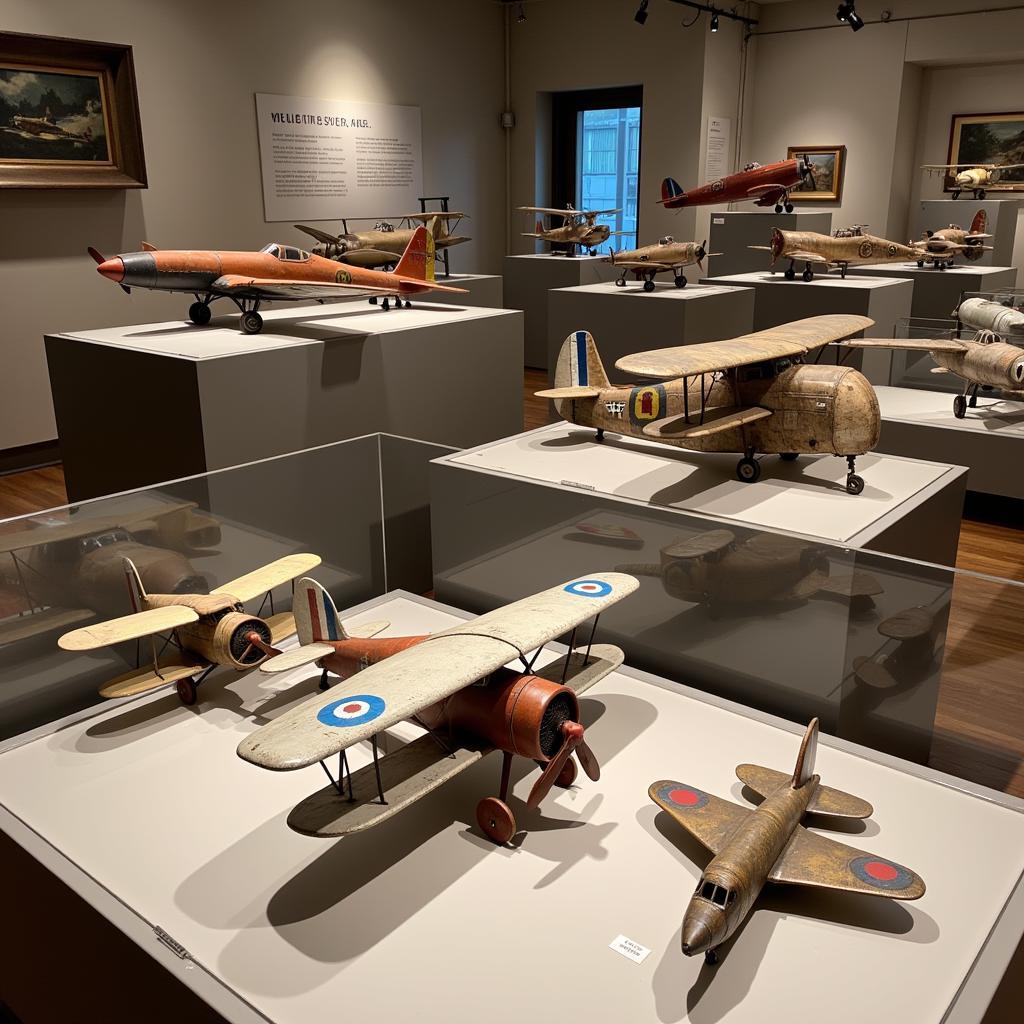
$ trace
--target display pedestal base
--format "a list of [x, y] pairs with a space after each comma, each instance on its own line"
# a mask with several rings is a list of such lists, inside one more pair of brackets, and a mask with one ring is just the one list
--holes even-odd
[[768, 245], [773, 227], [790, 231], [812, 231], [827, 235], [831, 233], [832, 213], [799, 210], [790, 214], [756, 210], [744, 210], [712, 213], [708, 252], [722, 254], [709, 257], [707, 263], [709, 275], [720, 276], [751, 272], [764, 268], [767, 253], [749, 248], [754, 245]]
[[915, 264], [868, 265], [856, 268], [856, 274], [888, 278], [911, 279], [914, 285], [910, 315], [915, 318], [948, 319], [956, 308], [964, 292], [981, 292], [1015, 288], [1017, 273], [1014, 267], [987, 267], [972, 263], [959, 262], [944, 271], [930, 266], [920, 268]]
[[439, 284], [467, 289], [467, 294], [453, 294], [441, 292], [432, 293], [429, 297], [429, 301], [455, 305], [494, 308], [498, 309], [503, 308], [503, 282], [500, 275], [463, 274], [453, 273], [448, 277], [438, 276], [437, 280]]
[[986, 232], [994, 237], [986, 240], [986, 244], [993, 247], [991, 251], [986, 252], [978, 262], [982, 266], [1006, 267], [1012, 265], [1019, 210], [1023, 200], [1016, 198], [991, 198], [998, 193], [989, 193], [985, 200], [977, 201], [965, 193], [961, 199], [923, 200], [911, 208], [909, 223], [909, 238], [918, 240], [928, 230], [938, 230], [953, 224], [968, 230], [977, 211], [984, 209], [987, 214]]

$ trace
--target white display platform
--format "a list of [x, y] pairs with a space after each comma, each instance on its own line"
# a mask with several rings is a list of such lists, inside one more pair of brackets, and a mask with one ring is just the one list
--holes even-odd
[[[0, 753], [0, 819], [6, 832], [229, 1020], [299, 1024], [345, 1017], [466, 1022], [528, 1020], [748, 1022], [815, 1022], [826, 1005], [833, 1024], [893, 1021], [978, 1023], [1023, 930], [1024, 803], [824, 736], [815, 763], [824, 783], [869, 798], [875, 810], [864, 831], [836, 838], [915, 868], [929, 887], [923, 899], [907, 904], [801, 888], [770, 887], [715, 969], [679, 953], [681, 913], [708, 856], [649, 801], [646, 789], [657, 778], [675, 778], [743, 803], [734, 765], [746, 761], [789, 771], [799, 743], [798, 727], [624, 668], [590, 689], [582, 702], [589, 743], [603, 764], [602, 780], [551, 793], [537, 813], [522, 807], [537, 768], [516, 761], [513, 804], [526, 834], [510, 848], [496, 849], [473, 824], [476, 801], [497, 787], [499, 760], [491, 756], [382, 826], [337, 842], [298, 836], [284, 822], [294, 804], [324, 784], [320, 768], [268, 774], [236, 758], [237, 742], [311, 692], [315, 668], [272, 678], [254, 671], [231, 685], [231, 700], [187, 708], [160, 694], [60, 723]], [[390, 619], [390, 635], [438, 630], [466, 619], [456, 611], [399, 592], [354, 609], [361, 619]], [[621, 957], [608, 946], [620, 934], [652, 950], [642, 965]], [[181, 960], [154, 937], [157, 924], [187, 952]], [[368, 749], [349, 752], [354, 769], [369, 761]]]
[[1024, 463], [1024, 403], [978, 393], [977, 408], [969, 408], [963, 420], [953, 415], [953, 394], [906, 387], [877, 387], [877, 391], [882, 417], [882, 431], [878, 450], [914, 458], [941, 457], [969, 468], [967, 487], [971, 490], [1024, 499], [1024, 477], [1018, 470]]
[[1019, 211], [1023, 200], [1007, 193], [989, 191], [985, 199], [980, 201], [975, 200], [970, 192], [965, 192], [960, 199], [922, 200], [910, 207], [908, 238], [919, 239], [928, 230], [938, 230], [953, 224], [968, 230], [977, 211], [984, 209], [987, 214], [986, 233], [994, 236], [985, 242], [993, 248], [982, 256], [978, 263], [984, 266], [1004, 267], [1012, 265]]
[[950, 317], [958, 306], [963, 292], [990, 291], [1015, 288], [1017, 268], [1008, 267], [983, 266], [976, 263], [959, 262], [942, 271], [928, 265], [920, 269], [916, 263], [858, 266], [855, 274], [891, 278], [910, 278], [914, 283], [911, 316], [919, 318], [945, 319]]
[[548, 294], [548, 368], [552, 375], [562, 343], [575, 330], [589, 330], [594, 337], [604, 364], [610, 372], [619, 358], [642, 349], [704, 342], [740, 336], [753, 330], [754, 294], [753, 289], [693, 283], [679, 289], [670, 280], [657, 282], [654, 292], [646, 293], [639, 284], [629, 280], [624, 288], [610, 282], [551, 290]]
[[429, 297], [429, 301], [458, 305], [503, 308], [503, 283], [500, 275], [465, 274], [454, 273], [449, 276], [438, 275], [437, 283], [466, 289], [468, 294], [463, 295], [440, 292], [432, 293]]
[[71, 500], [107, 494], [379, 431], [460, 447], [514, 432], [522, 427], [522, 314], [518, 311], [424, 303], [386, 312], [363, 301], [279, 308], [266, 313], [264, 331], [251, 337], [240, 333], [237, 316], [218, 317], [206, 328], [177, 322], [70, 332], [46, 337], [47, 362], [68, 492]]
[[812, 231], [828, 235], [832, 229], [832, 211], [824, 210], [820, 212], [807, 209], [795, 210], [792, 214], [775, 213], [773, 209], [765, 211], [748, 208], [734, 211], [712, 212], [710, 220], [710, 235], [707, 252], [722, 254], [708, 257], [708, 273], [717, 276], [751, 272], [764, 267], [766, 253], [748, 248], [753, 245], [768, 245], [773, 227], [789, 231]]
[[559, 254], [531, 253], [506, 256], [504, 264], [504, 303], [507, 308], [522, 310], [524, 314], [524, 353], [526, 366], [547, 369], [548, 335], [548, 290], [590, 284], [613, 279], [619, 272], [600, 256], [582, 256], [570, 257]]

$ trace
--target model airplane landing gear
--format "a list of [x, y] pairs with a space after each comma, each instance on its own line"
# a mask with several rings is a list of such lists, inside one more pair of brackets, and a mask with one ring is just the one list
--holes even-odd
[[846, 490], [851, 494], [855, 495], [860, 494], [864, 490], [865, 484], [863, 478], [856, 474], [855, 469], [856, 456], [851, 455], [847, 456], [848, 468], [848, 474], [846, 482]]
[[381, 306], [382, 310], [386, 312], [390, 310], [390, 303], [389, 299], [386, 295], [381, 302]]
[[625, 287], [626, 283], [625, 276], [623, 276], [615, 279], [615, 286], [620, 287]]
[[198, 687], [212, 670], [212, 666], [206, 669], [196, 678], [188, 677], [178, 680], [176, 684], [176, 690], [179, 698], [184, 706], [192, 706], [196, 704], [198, 699]]
[[708, 966], [716, 966], [719, 962], [719, 957], [717, 951], [714, 949], [709, 949], [705, 951], [705, 964]]
[[753, 451], [749, 451], [746, 455], [738, 461], [736, 469], [737, 475], [740, 480], [744, 482], [751, 483], [755, 482], [761, 477], [761, 469], [760, 465], [753, 457]]
[[952, 199], [955, 200], [959, 199], [961, 193], [961, 189], [954, 189], [952, 192]]
[[368, 302], [372, 305], [378, 305], [378, 297], [375, 295], [368, 298]]
[[411, 308], [411, 300], [407, 299], [405, 300], [404, 301], [404, 308], [408, 309]]
[[263, 325], [263, 319], [256, 310], [248, 310], [241, 315], [241, 326], [243, 333], [252, 335], [261, 332]]
[[688, 284], [688, 280], [684, 274], [680, 274], [674, 278], [674, 283], [676, 288], [683, 288]]
[[985, 199], [986, 195], [985, 189], [976, 189], [974, 195], [976, 200], [980, 201]]
[[814, 274], [809, 265], [804, 269], [802, 274], [802, 278], [804, 282], [809, 282], [813, 280]]
[[779, 457], [782, 461], [789, 462], [794, 462], [799, 458], [798, 453], [789, 452], [779, 453]]
[[653, 292], [655, 289], [655, 281], [651, 278], [646, 278], [643, 283], [643, 290], [646, 292]]
[[603, 428], [597, 428], [596, 433], [596, 441], [599, 443], [603, 441], [605, 432]]
[[210, 322], [212, 315], [208, 302], [198, 300], [190, 305], [188, 313], [190, 321], [197, 326], [204, 326]]
[[485, 834], [498, 845], [506, 845], [516, 833], [517, 826], [514, 814], [506, 801], [508, 794], [512, 757], [511, 753], [504, 751], [503, 756], [500, 792], [500, 797], [487, 797], [480, 801], [476, 809], [477, 823]]
[[795, 280], [796, 274], [794, 266], [792, 262], [789, 267], [784, 271], [784, 275], [785, 279], [790, 281]]
[[330, 687], [328, 670], [323, 667], [320, 680], [318, 684], [318, 689], [321, 691], [327, 691]]

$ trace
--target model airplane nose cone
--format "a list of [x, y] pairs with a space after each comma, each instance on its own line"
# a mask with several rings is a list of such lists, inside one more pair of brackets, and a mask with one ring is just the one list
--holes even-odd
[[699, 955], [710, 948], [712, 936], [710, 930], [702, 920], [685, 920], [683, 926], [681, 948], [684, 955], [689, 956]]
[[123, 260], [119, 257], [115, 257], [105, 260], [97, 266], [97, 270], [99, 274], [116, 283], [122, 283], [125, 273], [125, 268]]

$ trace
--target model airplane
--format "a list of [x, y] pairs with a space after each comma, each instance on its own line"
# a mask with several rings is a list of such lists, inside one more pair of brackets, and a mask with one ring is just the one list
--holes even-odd
[[131, 287], [194, 294], [195, 301], [188, 310], [192, 323], [205, 326], [211, 319], [210, 303], [225, 297], [235, 303], [241, 313], [240, 327], [246, 335], [260, 332], [264, 322], [258, 311], [262, 301], [323, 299], [368, 296], [372, 304], [382, 297], [382, 309], [389, 310], [389, 299], [394, 298], [397, 306], [410, 304], [409, 297], [434, 290], [464, 294], [465, 289], [434, 283], [434, 245], [432, 236], [422, 226], [416, 229], [393, 274], [359, 267], [343, 268], [335, 262], [294, 247], [271, 243], [258, 252], [158, 250], [144, 241], [143, 251], [106, 258], [90, 246], [89, 253], [98, 264], [97, 271], [129, 292]]
[[814, 772], [819, 720], [813, 719], [805, 732], [792, 776], [764, 767], [744, 763], [736, 767], [736, 776], [748, 788], [765, 799], [755, 808], [747, 808], [679, 782], [664, 780], [651, 784], [649, 797], [714, 855], [704, 870], [683, 916], [681, 950], [687, 957], [703, 953], [708, 963], [717, 963], [717, 949], [736, 932], [767, 882], [820, 887], [902, 900], [916, 900], [925, 894], [925, 882], [910, 869], [862, 850], [833, 841], [800, 825], [804, 815], [817, 813], [833, 818], [864, 819], [874, 812], [870, 804], [860, 798], [822, 785]]
[[[240, 758], [269, 770], [293, 770], [321, 762], [331, 783], [295, 808], [288, 819], [291, 827], [310, 836], [343, 836], [380, 823], [497, 749], [503, 754], [499, 796], [484, 798], [475, 813], [482, 831], [497, 844], [507, 843], [518, 829], [508, 798], [513, 754], [536, 760], [544, 769], [529, 794], [527, 806], [536, 808], [553, 786], [571, 786], [576, 776], [574, 752], [591, 780], [599, 779], [599, 764], [585, 741], [577, 696], [620, 665], [624, 656], [617, 648], [603, 645], [573, 650], [577, 627], [612, 605], [635, 590], [638, 582], [625, 574], [601, 573], [570, 581], [435, 634], [363, 641], [346, 635], [329, 594], [311, 580], [299, 581], [294, 608], [301, 647], [275, 656], [264, 665], [269, 672], [315, 663], [345, 679], [358, 672], [358, 682], [310, 699], [252, 733], [237, 747]], [[424, 727], [427, 734], [381, 758], [378, 751], [377, 735], [405, 719]], [[569, 654], [535, 673], [534, 664], [544, 644], [570, 631]], [[367, 739], [373, 744], [373, 762], [350, 774], [345, 750]], [[325, 762], [336, 753], [341, 756], [336, 780]], [[511, 659], [520, 663], [514, 670], [504, 667]]]
[[654, 278], [660, 273], [672, 271], [676, 288], [684, 288], [688, 281], [682, 269], [696, 263], [703, 273], [703, 260], [709, 255], [722, 255], [717, 253], [710, 254], [706, 252], [706, 239], [703, 243], [689, 242], [676, 242], [672, 236], [665, 236], [657, 243], [631, 250], [614, 251], [602, 260], [622, 269], [621, 276], [615, 280], [616, 286], [625, 287], [627, 273], [632, 272], [637, 280], [643, 280], [643, 291], [650, 292], [655, 290]]
[[789, 231], [773, 227], [770, 246], [751, 246], [747, 248], [771, 252], [771, 273], [779, 259], [789, 259], [789, 266], [783, 274], [788, 281], [796, 278], [795, 265], [799, 261], [806, 265], [801, 278], [807, 283], [814, 279], [813, 265], [824, 269], [826, 273], [833, 267], [838, 267], [844, 280], [849, 266], [927, 259], [928, 253], [923, 247], [907, 246], [866, 233], [859, 227], [837, 231], [831, 236], [809, 231]]
[[908, 243], [924, 250], [928, 254], [918, 257], [917, 264], [921, 268], [928, 262], [937, 269], [943, 270], [952, 265], [955, 257], [961, 254], [969, 261], [978, 261], [986, 251], [991, 251], [993, 247], [984, 244], [984, 240], [994, 236], [985, 233], [987, 222], [987, 212], [982, 209], [974, 216], [969, 232], [952, 223], [946, 228], [935, 231], [926, 231], [920, 241]]
[[[142, 694], [174, 682], [183, 704], [192, 705], [197, 701], [197, 688], [218, 664], [242, 671], [258, 665], [265, 657], [262, 644], [275, 644], [295, 632], [295, 619], [291, 612], [272, 614], [267, 619], [244, 612], [244, 602], [266, 594], [273, 610], [271, 591], [320, 564], [320, 557], [310, 554], [289, 555], [214, 589], [210, 594], [148, 594], [135, 566], [129, 558], [123, 559], [123, 571], [134, 610], [133, 614], [83, 627], [63, 635], [57, 645], [67, 651], [88, 651], [146, 637], [151, 640], [152, 665], [126, 673], [109, 682], [98, 692], [107, 699]], [[168, 644], [176, 650], [172, 660], [161, 664], [158, 656]], [[167, 634], [158, 651], [156, 636]]]
[[753, 201], [760, 207], [774, 206], [776, 213], [793, 211], [790, 193], [807, 182], [811, 184], [810, 192], [816, 188], [814, 164], [805, 156], [765, 165], [754, 162], [746, 165], [743, 171], [731, 174], [686, 192], [672, 177], [664, 178], [661, 188], [661, 203], [668, 209], [742, 201]]
[[947, 189], [952, 191], [952, 198], [956, 201], [964, 191], [971, 191], [975, 199], [980, 201], [985, 198], [987, 188], [996, 187], [1005, 171], [1024, 169], [1024, 164], [975, 164], [969, 162], [943, 165], [922, 165], [922, 168], [933, 174], [940, 171], [951, 181]]
[[542, 220], [537, 218], [535, 232], [522, 232], [522, 236], [540, 239], [551, 244], [561, 244], [569, 246], [569, 255], [574, 255], [577, 247], [586, 250], [590, 256], [595, 255], [598, 247], [612, 236], [627, 233], [622, 231], [614, 231], [606, 224], [596, 223], [596, 217], [618, 213], [619, 209], [595, 210], [577, 210], [570, 205], [563, 209], [526, 206], [517, 208], [521, 211], [553, 216], [562, 218], [563, 222], [560, 226], [545, 229]]
[[1024, 312], [1010, 304], [978, 296], [972, 296], [961, 301], [953, 314], [959, 324], [975, 331], [993, 335], [999, 340], [1008, 340], [1017, 339], [1019, 344], [1024, 344]]
[[802, 364], [805, 355], [830, 343], [848, 338], [874, 325], [869, 318], [851, 315], [828, 315], [809, 318], [734, 339], [649, 351], [621, 358], [615, 367], [644, 379], [662, 379], [664, 384], [611, 386], [591, 334], [579, 330], [564, 341], [556, 364], [555, 387], [536, 394], [554, 400], [557, 412], [566, 421], [595, 429], [600, 441], [606, 430], [697, 451], [744, 453], [736, 468], [742, 481], [755, 482], [762, 473], [756, 454], [777, 454], [789, 461], [801, 454], [835, 454], [848, 459], [847, 492], [860, 494], [865, 481], [855, 473], [855, 457], [871, 450], [879, 439], [880, 417], [876, 394], [867, 379], [851, 367]]

